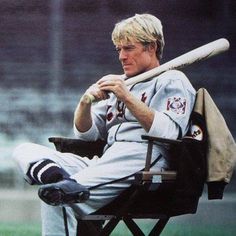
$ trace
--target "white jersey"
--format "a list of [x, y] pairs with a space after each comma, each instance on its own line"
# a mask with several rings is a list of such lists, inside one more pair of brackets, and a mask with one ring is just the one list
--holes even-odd
[[175, 70], [170, 70], [150, 80], [143, 82], [141, 82], [129, 87], [131, 93], [155, 111], [155, 117], [152, 125], [148, 133], [143, 128], [126, 107], [124, 103], [120, 101], [112, 94], [109, 99], [97, 103], [92, 106], [92, 110], [93, 126], [86, 132], [82, 133], [74, 128], [75, 135], [80, 139], [85, 140], [95, 140], [100, 139], [107, 140], [107, 144], [112, 145], [115, 141], [141, 142], [145, 142], [141, 139], [141, 135], [146, 135], [157, 136], [167, 138], [175, 138], [180, 137], [185, 134], [188, 128], [189, 118], [194, 105], [196, 92], [187, 78], [182, 72]]

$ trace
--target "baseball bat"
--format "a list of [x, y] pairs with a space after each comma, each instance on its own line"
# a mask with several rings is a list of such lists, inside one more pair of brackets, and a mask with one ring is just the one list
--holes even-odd
[[[230, 45], [228, 40], [224, 38], [221, 38], [190, 51], [165, 63], [159, 66], [148, 71], [138, 75], [130, 78], [125, 81], [126, 86], [127, 85], [131, 85], [144, 81], [160, 74], [166, 71], [174, 69], [178, 69], [182, 68], [199, 61], [205, 60], [211, 57], [215, 56], [228, 50]], [[92, 103], [95, 99], [91, 94], [86, 94], [81, 98], [88, 103]]]

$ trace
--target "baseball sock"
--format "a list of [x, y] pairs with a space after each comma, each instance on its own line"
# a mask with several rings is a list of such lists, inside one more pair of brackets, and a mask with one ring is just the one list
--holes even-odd
[[53, 161], [48, 159], [44, 159], [33, 163], [32, 162], [26, 174], [29, 178], [31, 180], [31, 184], [45, 184], [57, 182], [64, 179], [69, 179], [69, 177], [70, 175], [62, 168], [56, 163]]

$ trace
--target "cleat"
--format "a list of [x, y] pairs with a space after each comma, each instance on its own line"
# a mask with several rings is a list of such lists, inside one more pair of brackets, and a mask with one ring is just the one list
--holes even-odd
[[41, 186], [38, 191], [38, 194], [41, 200], [42, 200], [46, 203], [53, 206], [61, 206], [67, 204], [80, 203], [84, 202], [89, 198], [90, 194], [89, 190], [85, 187], [86, 186], [81, 185], [73, 180], [63, 180], [58, 182]]

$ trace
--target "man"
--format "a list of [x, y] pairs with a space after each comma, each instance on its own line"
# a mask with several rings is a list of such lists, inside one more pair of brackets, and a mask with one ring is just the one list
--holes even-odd
[[[130, 78], [160, 65], [164, 44], [164, 40], [161, 22], [151, 14], [137, 14], [132, 17], [117, 23], [112, 34], [112, 39], [118, 53], [120, 61], [124, 71], [124, 75], [107, 75], [88, 88], [85, 94], [94, 99], [96, 104], [82, 97], [75, 111], [74, 118], [74, 131], [77, 138], [87, 141], [102, 139], [107, 141], [107, 145], [101, 158], [90, 160], [72, 154], [62, 153], [34, 144], [24, 144], [15, 149], [14, 156], [22, 170], [27, 181], [32, 184], [41, 184], [39, 191], [40, 198], [50, 205], [43, 205], [42, 212], [43, 234], [48, 235], [61, 235], [60, 222], [61, 216], [60, 205], [68, 203], [74, 203], [77, 214], [90, 214], [110, 202], [131, 184], [132, 174], [144, 168], [147, 143], [140, 138], [142, 134], [175, 139], [184, 135], [188, 129], [189, 119], [195, 100], [195, 91], [184, 74], [178, 71], [169, 71], [147, 81], [130, 86], [126, 86], [124, 81]], [[153, 152], [153, 169], [168, 169], [168, 152], [162, 147], [155, 146]], [[70, 235], [75, 235], [75, 218], [72, 210], [68, 207], [67, 211], [69, 222]], [[87, 198], [84, 203], [78, 203]]]

